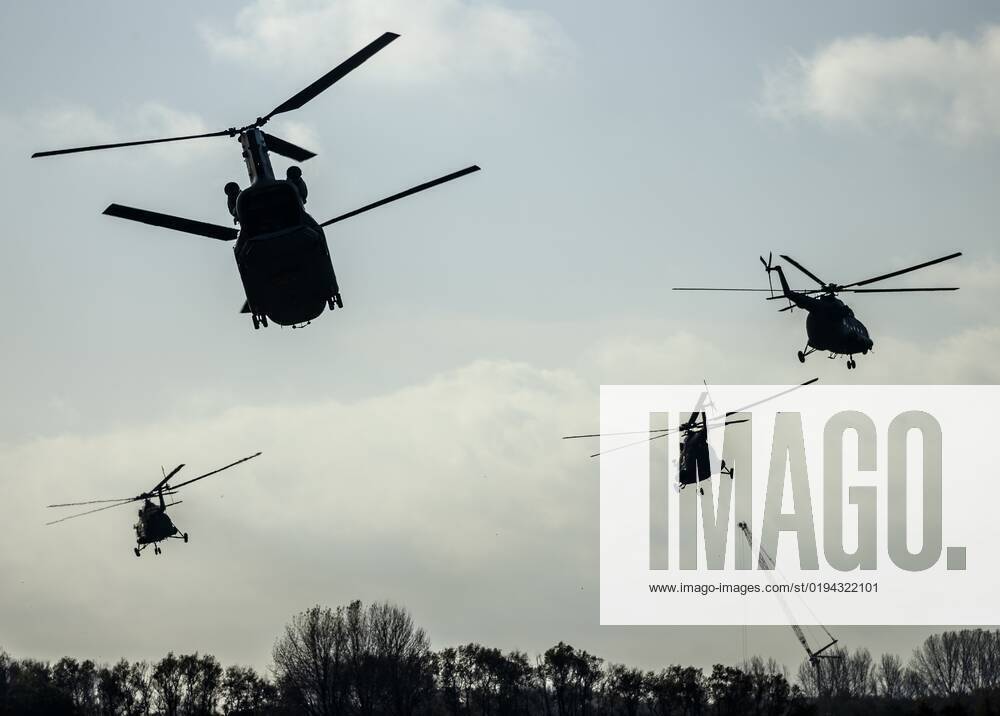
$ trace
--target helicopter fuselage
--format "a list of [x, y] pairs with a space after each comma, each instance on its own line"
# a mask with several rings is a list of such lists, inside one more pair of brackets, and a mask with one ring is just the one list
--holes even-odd
[[288, 180], [260, 180], [240, 193], [235, 207], [241, 228], [233, 250], [247, 299], [246, 311], [250, 312], [257, 322], [265, 316], [280, 325], [304, 324], [318, 317], [327, 306], [339, 302], [339, 289], [323, 229], [304, 209], [297, 190]]
[[[715, 474], [727, 475], [732, 479], [734, 474], [733, 469], [727, 466], [725, 460], [719, 461], [716, 453], [710, 444], [708, 438], [709, 426], [706, 413], [695, 411], [685, 425], [681, 426], [682, 436], [678, 466], [678, 490], [683, 489], [689, 485], [695, 485], [710, 478]], [[699, 491], [704, 494], [703, 488]]]
[[134, 526], [138, 545], [143, 545], [163, 541], [178, 534], [178, 530], [166, 513], [165, 508], [147, 500], [138, 512], [139, 520]]
[[844, 355], [866, 354], [873, 348], [873, 342], [866, 328], [847, 305], [833, 296], [823, 296], [817, 299], [812, 299], [815, 303], [808, 311], [806, 326], [809, 346], [818, 350]]
[[680, 457], [678, 465], [678, 481], [681, 486], [697, 483], [711, 477], [710, 456], [706, 433], [702, 431], [695, 431], [687, 433], [680, 446]]
[[255, 327], [267, 324], [265, 317], [280, 325], [303, 325], [319, 316], [326, 306], [342, 305], [337, 282], [323, 229], [304, 209], [304, 183], [299, 179], [302, 190], [289, 180], [276, 179], [270, 161], [264, 133], [256, 127], [239, 135], [251, 185], [239, 193], [235, 203], [235, 217], [241, 227], [233, 250], [247, 298], [245, 309], [253, 318]]
[[867, 354], [873, 347], [873, 342], [866, 328], [860, 320], [856, 318], [851, 308], [833, 294], [834, 289], [816, 296], [790, 289], [781, 266], [768, 269], [777, 271], [782, 288], [782, 295], [795, 306], [806, 310], [807, 350], [798, 352], [799, 362], [804, 362], [807, 355], [814, 350], [828, 351], [832, 354], [846, 355], [850, 357], [847, 364], [849, 369], [854, 368], [856, 364], [853, 358], [854, 354]]
[[273, 118], [301, 108], [400, 37], [396, 32], [385, 32], [357, 52], [250, 124], [196, 134], [66, 148], [32, 153], [33, 158], [218, 137], [238, 138], [250, 181], [249, 187], [241, 191], [238, 183], [231, 181], [224, 186], [227, 208], [239, 229], [114, 203], [103, 210], [106, 215], [221, 241], [235, 241], [234, 253], [246, 295], [242, 312], [251, 314], [254, 329], [268, 325], [268, 318], [281, 325], [303, 325], [318, 317], [326, 305], [331, 309], [344, 307], [322, 228], [480, 170], [476, 164], [412, 187], [318, 224], [304, 209], [308, 192], [299, 166], [288, 167], [286, 179], [276, 179], [271, 165], [269, 152], [301, 164], [316, 154], [261, 129]]

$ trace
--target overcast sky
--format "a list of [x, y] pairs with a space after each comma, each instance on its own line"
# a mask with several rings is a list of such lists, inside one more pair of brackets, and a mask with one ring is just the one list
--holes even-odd
[[[1000, 258], [995, 248], [1000, 212], [1000, 13], [988, 2], [622, 2], [422, 0], [243, 0], [142, 4], [120, 1], [5, 3], [0, 10], [0, 115], [4, 233], [0, 243], [0, 303], [5, 306], [0, 381], [0, 520], [7, 534], [0, 549], [0, 648], [32, 657], [157, 658], [170, 650], [212, 652], [224, 661], [268, 665], [273, 639], [291, 615], [311, 605], [386, 598], [409, 607], [436, 647], [474, 641], [536, 653], [563, 639], [610, 659], [646, 666], [735, 662], [745, 649], [795, 665], [803, 654], [788, 629], [623, 629], [598, 626], [598, 465], [558, 436], [595, 427], [600, 383], [790, 383], [818, 375], [824, 382], [996, 383]], [[475, 161], [485, 171], [335, 227], [327, 234], [346, 305], [302, 330], [252, 330], [229, 245], [102, 217], [111, 201], [226, 224], [224, 183], [247, 180], [236, 143], [226, 138], [33, 161], [31, 151], [213, 130], [251, 122], [387, 29], [403, 37], [301, 111], [275, 119], [268, 129], [319, 153], [303, 167], [317, 221]], [[671, 294], [670, 285], [766, 285], [757, 254], [790, 253], [826, 280], [845, 283], [957, 250], [965, 257], [914, 277], [911, 284], [962, 285], [955, 295], [885, 295], [851, 300], [876, 343], [854, 372], [816, 355], [803, 367], [794, 356], [805, 340], [803, 314], [780, 314], [755, 296]], [[262, 458], [191, 488], [172, 515], [192, 543], [168, 543], [161, 557], [132, 557], [131, 507], [46, 528], [48, 502], [136, 494], [178, 462], [190, 477], [259, 450]], [[928, 629], [836, 629], [845, 646], [909, 653]]]

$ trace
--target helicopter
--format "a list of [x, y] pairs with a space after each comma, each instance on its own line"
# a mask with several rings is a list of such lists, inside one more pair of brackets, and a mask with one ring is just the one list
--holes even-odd
[[169, 481], [185, 466], [181, 463], [168, 474], [164, 470], [162, 479], [148, 491], [133, 497], [105, 500], [107, 499], [46, 505], [49, 509], [108, 503], [100, 507], [51, 521], [45, 525], [51, 525], [116, 507], [142, 501], [138, 514], [139, 521], [135, 523], [136, 545], [133, 550], [136, 557], [141, 556], [142, 552], [152, 543], [155, 554], [159, 555], [162, 551], [158, 543], [170, 539], [181, 539], [186, 544], [189, 539], [188, 533], [180, 531], [167, 514], [167, 508], [181, 504], [182, 500], [166, 503], [164, 497], [172, 497], [181, 488], [255, 458], [261, 454], [261, 451], [227, 465], [178, 484], [168, 485]]
[[[902, 269], [844, 285], [825, 282], [790, 256], [783, 254], [779, 256], [820, 285], [817, 289], [794, 290], [790, 288], [781, 266], [772, 264], [772, 254], [765, 260], [761, 255], [760, 260], [768, 276], [769, 289], [736, 288], [674, 287], [675, 291], [769, 291], [771, 295], [766, 300], [788, 299], [789, 304], [778, 311], [790, 311], [797, 307], [807, 311], [806, 329], [807, 341], [805, 348], [797, 353], [798, 361], [803, 364], [807, 356], [818, 351], [828, 351], [831, 359], [844, 355], [848, 356], [847, 369], [856, 369], [855, 354], [865, 355], [873, 350], [874, 343], [866, 327], [855, 315], [852, 309], [836, 296], [841, 292], [860, 293], [874, 293], [954, 291], [959, 287], [860, 288], [867, 285], [924, 268], [959, 257], [962, 253], [957, 252]], [[777, 273], [781, 287], [781, 294], [775, 295], [771, 278], [772, 272]]]
[[[735, 479], [734, 467], [728, 465], [724, 459], [720, 460], [708, 440], [709, 430], [728, 425], [749, 422], [747, 418], [729, 419], [734, 415], [803, 387], [818, 382], [817, 377], [803, 383], [735, 410], [729, 411], [722, 417], [714, 416], [709, 419], [706, 408], [714, 411], [716, 406], [704, 381], [705, 388], [688, 420], [682, 423], [676, 428], [652, 428], [647, 431], [572, 435], [563, 437], [564, 440], [613, 436], [646, 435], [643, 439], [616, 446], [603, 452], [607, 453], [650, 442], [680, 432], [680, 456], [675, 464], [677, 468], [677, 482], [674, 486], [678, 492], [691, 485], [697, 485], [701, 495], [705, 494], [699, 483], [718, 475]], [[600, 456], [602, 452], [590, 454], [591, 458]]]
[[107, 215], [218, 240], [235, 242], [233, 248], [246, 298], [240, 313], [249, 314], [255, 329], [268, 326], [268, 319], [280, 325], [298, 327], [308, 324], [328, 307], [331, 311], [344, 306], [323, 228], [368, 211], [480, 170], [476, 164], [415, 186], [318, 224], [305, 210], [308, 191], [299, 165], [288, 167], [285, 180], [276, 178], [269, 158], [271, 152], [302, 163], [316, 154], [261, 129], [274, 116], [299, 109], [399, 37], [396, 33], [386, 32], [317, 80], [248, 125], [208, 133], [44, 151], [31, 154], [36, 158], [124, 147], [224, 136], [239, 140], [251, 184], [242, 190], [234, 181], [224, 185], [228, 212], [239, 229], [112, 203], [102, 212]]

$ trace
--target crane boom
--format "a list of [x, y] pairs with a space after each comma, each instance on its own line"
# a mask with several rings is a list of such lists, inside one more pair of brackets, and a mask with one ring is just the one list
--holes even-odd
[[[775, 593], [789, 621], [790, 626], [799, 642], [805, 650], [810, 661], [814, 662], [819, 658], [830, 658], [820, 654], [836, 644], [837, 640], [830, 635], [831, 641], [825, 646], [814, 652], [811, 648], [803, 630], [800, 625], [796, 624], [787, 603], [779, 591]], [[758, 564], [760, 569], [765, 570], [772, 582], [774, 581], [772, 576], [776, 568], [774, 559], [761, 547], [758, 553]], [[752, 534], [746, 521], [738, 524], [752, 551], [753, 547]], [[828, 632], [824, 626], [824, 631]]]
[[[817, 701], [822, 713], [822, 702], [823, 698], [821, 660], [826, 659], [840, 659], [842, 654], [834, 653], [824, 653], [837, 644], [837, 639], [832, 636], [825, 626], [820, 625], [830, 639], [829, 643], [817, 650], [812, 650], [801, 626], [796, 624], [789, 606], [779, 590], [775, 594], [785, 613], [789, 624], [799, 642], [807, 653], [809, 662], [815, 670]], [[772, 557], [761, 547], [758, 553], [758, 567], [765, 571], [770, 581], [775, 582], [774, 574], [776, 570], [776, 566]], [[752, 551], [753, 547], [752, 535], [746, 521], [737, 523]]]

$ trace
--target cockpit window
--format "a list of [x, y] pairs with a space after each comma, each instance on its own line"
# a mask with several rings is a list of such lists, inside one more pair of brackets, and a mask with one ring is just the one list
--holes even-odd
[[300, 220], [300, 204], [294, 188], [284, 183], [277, 184], [255, 191], [245, 196], [239, 206], [240, 222], [243, 228], [253, 234], [263, 234], [281, 230], [297, 225]]

